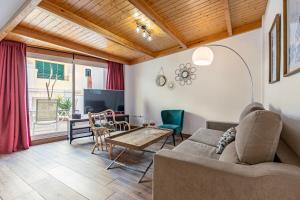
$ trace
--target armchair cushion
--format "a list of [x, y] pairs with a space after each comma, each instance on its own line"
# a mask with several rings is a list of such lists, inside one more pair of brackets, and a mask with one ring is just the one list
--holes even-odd
[[278, 144], [280, 135], [282, 130], [282, 123], [280, 115], [276, 114], [276, 113], [264, 110], [264, 111], [260, 110], [251, 113], [246, 116], [237, 127], [236, 139], [235, 141], [237, 153], [239, 160], [244, 163], [251, 164], [256, 164], [264, 162], [271, 162], [273, 161]]
[[169, 124], [162, 124], [164, 125], [160, 125], [159, 128], [172, 129], [175, 134], [179, 134], [181, 131], [181, 127], [179, 125]]

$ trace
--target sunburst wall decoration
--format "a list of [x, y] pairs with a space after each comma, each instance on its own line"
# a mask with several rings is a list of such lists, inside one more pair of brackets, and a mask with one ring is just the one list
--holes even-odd
[[175, 80], [178, 81], [181, 86], [187, 85], [191, 85], [193, 80], [197, 79], [196, 78], [196, 67], [194, 67], [189, 63], [185, 64], [180, 64], [175, 71]]

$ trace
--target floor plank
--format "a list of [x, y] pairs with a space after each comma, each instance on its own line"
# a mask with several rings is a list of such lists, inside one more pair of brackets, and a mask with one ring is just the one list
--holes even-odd
[[33, 191], [33, 189], [20, 178], [11, 171], [8, 167], [1, 164], [0, 167], [0, 197], [4, 200], [12, 200], [25, 194]]
[[[106, 170], [106, 166], [111, 162], [107, 151], [98, 151], [94, 154], [90, 154], [94, 143], [91, 138], [76, 139], [71, 146], [67, 141], [63, 141], [34, 146], [28, 150], [6, 155], [0, 155], [0, 200], [63, 200], [67, 199], [78, 200], [141, 200], [148, 200], [152, 199], [152, 177], [153, 167], [151, 167], [141, 183], [137, 183], [141, 175], [140, 173], [134, 171], [126, 170], [117, 166], [111, 170]], [[145, 169], [152, 158], [154, 154], [135, 151], [127, 151], [120, 159], [120, 161], [137, 168]], [[161, 141], [149, 147], [149, 150], [158, 151], [164, 141]], [[123, 149], [119, 147], [114, 149], [114, 155], [116, 155]], [[172, 149], [173, 147], [171, 140], [164, 148]]]
[[49, 171], [50, 174], [63, 183], [79, 193], [84, 196], [91, 200], [99, 200], [103, 199], [104, 200], [106, 199], [114, 193], [113, 191], [99, 184], [95, 181], [91, 179], [81, 175], [65, 167], [61, 166]]
[[27, 193], [20, 196], [14, 199], [15, 200], [46, 200], [35, 191], [33, 191], [28, 193]]
[[86, 200], [88, 199], [84, 197], [74, 190], [73, 190], [58, 180], [51, 176], [49, 176], [41, 180], [35, 182], [31, 184], [35, 191], [39, 193], [44, 199], [51, 200], [64, 200], [68, 199], [77, 200]]

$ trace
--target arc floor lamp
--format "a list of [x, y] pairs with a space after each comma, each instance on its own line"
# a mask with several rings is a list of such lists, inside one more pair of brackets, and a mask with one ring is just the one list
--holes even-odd
[[208, 45], [202, 46], [198, 48], [194, 51], [192, 56], [192, 60], [195, 65], [202, 66], [207, 66], [211, 65], [214, 59], [214, 54], [210, 47], [219, 47], [224, 48], [231, 51], [232, 52], [236, 55], [238, 56], [238, 57], [243, 63], [245, 67], [250, 78], [251, 86], [251, 102], [254, 102], [253, 79], [250, 69], [248, 65], [242, 56], [235, 50], [230, 47], [224, 45], [214, 44], [210, 44], [212, 45]]

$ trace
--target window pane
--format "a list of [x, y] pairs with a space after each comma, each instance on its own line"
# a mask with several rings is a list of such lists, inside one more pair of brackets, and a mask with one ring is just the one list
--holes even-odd
[[76, 109], [75, 107], [76, 112], [82, 114], [80, 115], [85, 115], [86, 113], [84, 109], [84, 90], [87, 89], [105, 89], [106, 75], [107, 68], [93, 67], [81, 65], [76, 65], [75, 72], [76, 77], [75, 78], [75, 86], [76, 90], [75, 93]]

